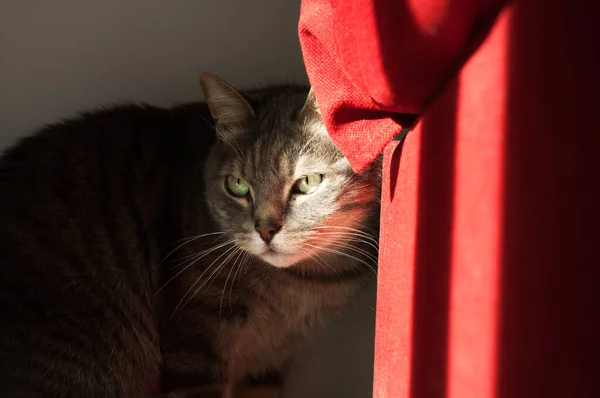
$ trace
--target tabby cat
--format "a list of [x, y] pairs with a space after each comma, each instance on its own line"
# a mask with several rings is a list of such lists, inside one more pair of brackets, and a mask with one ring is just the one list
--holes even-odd
[[45, 128], [6, 151], [0, 161], [0, 396], [4, 398], [235, 397], [252, 390], [257, 383], [278, 385], [292, 352], [316, 329], [350, 303], [373, 274], [376, 263], [380, 162], [375, 162], [363, 172], [356, 174], [326, 133], [314, 96], [306, 87], [287, 85], [240, 93], [213, 74], [201, 74], [200, 83], [207, 102], [182, 105], [167, 109], [133, 105], [97, 110]]

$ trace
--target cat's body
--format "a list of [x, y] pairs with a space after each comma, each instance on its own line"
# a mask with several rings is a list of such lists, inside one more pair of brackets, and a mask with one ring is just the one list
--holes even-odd
[[[231, 116], [245, 113], [242, 102], [220, 82], [208, 77], [203, 86], [209, 105], [193, 104], [167, 110], [140, 106], [128, 106], [100, 111], [48, 128], [7, 151], [0, 161], [0, 395], [4, 397], [145, 397], [166, 393], [170, 397], [221, 397], [230, 394], [232, 386], [248, 377], [279, 371], [306, 336], [353, 299], [372, 273], [374, 247], [369, 228], [376, 229], [378, 171], [376, 166], [357, 176], [321, 131], [299, 131], [316, 127], [317, 110], [304, 105], [308, 89], [290, 86], [258, 92], [247, 97], [252, 109], [242, 120]], [[294, 170], [303, 161], [316, 165], [325, 158], [320, 176], [301, 181], [320, 196], [295, 192], [281, 175], [295, 182]], [[247, 189], [248, 193], [229, 192], [227, 187]], [[311, 138], [324, 142], [319, 149], [310, 144]], [[311, 158], [302, 151], [314, 151]]]

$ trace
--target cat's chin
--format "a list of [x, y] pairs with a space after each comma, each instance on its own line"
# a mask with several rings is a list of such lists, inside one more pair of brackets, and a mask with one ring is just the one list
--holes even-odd
[[259, 256], [262, 260], [271, 265], [278, 268], [285, 268], [290, 267], [296, 264], [302, 260], [302, 256], [289, 254], [274, 252], [268, 252]]

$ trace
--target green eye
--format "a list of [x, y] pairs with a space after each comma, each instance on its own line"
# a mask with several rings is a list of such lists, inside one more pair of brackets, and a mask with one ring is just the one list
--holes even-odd
[[302, 194], [309, 194], [314, 192], [321, 183], [323, 178], [323, 174], [312, 174], [303, 177], [296, 181], [295, 186], [295, 192]]
[[247, 195], [249, 191], [249, 187], [247, 183], [243, 179], [236, 177], [232, 176], [228, 176], [226, 183], [228, 190], [231, 194], [237, 197], [242, 197]]

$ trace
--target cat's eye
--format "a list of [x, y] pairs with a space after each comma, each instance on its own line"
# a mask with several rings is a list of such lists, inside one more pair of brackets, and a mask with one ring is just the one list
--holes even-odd
[[303, 177], [296, 181], [294, 188], [294, 192], [301, 194], [305, 194], [304, 195], [313, 193], [318, 187], [321, 183], [323, 179], [323, 174], [310, 174], [312, 175], [307, 175]]
[[242, 197], [247, 195], [249, 191], [249, 187], [247, 183], [242, 179], [238, 177], [232, 176], [228, 176], [226, 181], [226, 185], [229, 192], [233, 195], [237, 197]]

